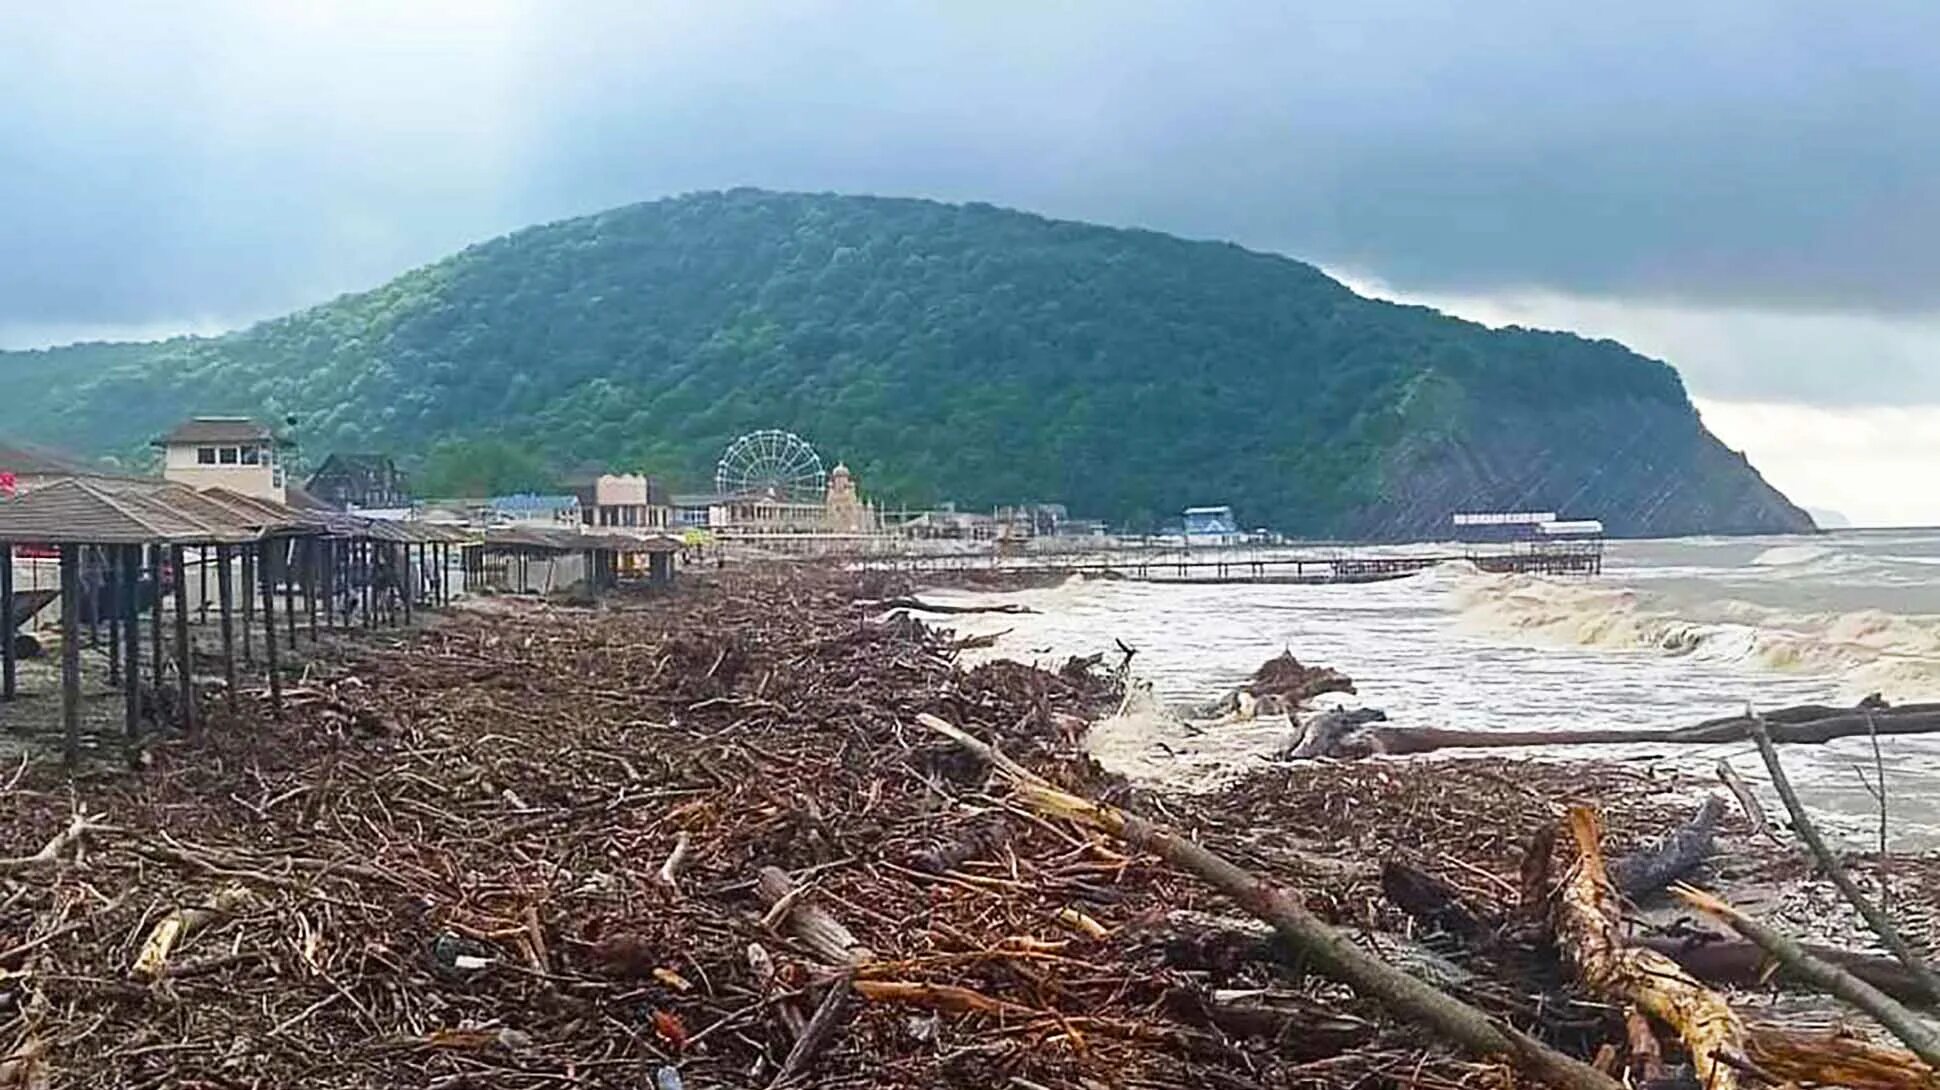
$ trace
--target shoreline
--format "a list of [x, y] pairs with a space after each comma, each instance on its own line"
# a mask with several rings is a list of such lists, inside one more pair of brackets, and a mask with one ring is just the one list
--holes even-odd
[[[1186, 874], [1016, 809], [962, 753], [913, 724], [919, 712], [944, 717], [1068, 788], [1162, 818], [1275, 881], [1305, 889], [1309, 908], [1355, 934], [1432, 937], [1383, 895], [1379, 863], [1402, 858], [1489, 904], [1516, 878], [1523, 840], [1579, 800], [1601, 808], [1613, 853], [1641, 848], [1691, 816], [1665, 789], [1691, 786], [1616, 762], [1378, 761], [1258, 770], [1206, 797], [1157, 792], [1105, 771], [1083, 751], [1082, 734], [1119, 700], [1110, 674], [1081, 664], [1051, 671], [1006, 662], [961, 669], [948, 627], [873, 618], [865, 602], [912, 591], [908, 580], [766, 565], [697, 578], [668, 598], [621, 597], [596, 610], [502, 597], [407, 632], [355, 635], [328, 645], [292, 680], [286, 722], [270, 724], [252, 700], [236, 720], [217, 713], [199, 737], [157, 741], [139, 772], [93, 769], [69, 785], [56, 768], [33, 764], [0, 797], [1, 856], [30, 856], [83, 810], [115, 828], [91, 836], [84, 865], [29, 866], [11, 877], [24, 892], [0, 909], [0, 995], [43, 1012], [20, 1026], [66, 1083], [187, 1084], [216, 1069], [229, 1081], [331, 1086], [650, 1085], [664, 1067], [693, 1087], [768, 1086], [831, 987], [795, 928], [801, 909], [772, 909], [754, 890], [762, 866], [777, 866], [866, 953], [858, 979], [964, 990], [1038, 1015], [963, 1015], [920, 1002], [857, 998], [803, 1069], [816, 1085], [1352, 1085], [1394, 1070], [1447, 1082], [1507, 1076], [1501, 1065], [1461, 1056], [1340, 986], [1232, 949], [1198, 965], [1181, 910], [1235, 923], [1245, 914]], [[1734, 893], [1769, 885], [1775, 912], [1824, 910], [1795, 850], [1750, 841], [1735, 810], [1724, 816], [1715, 866]], [[171, 955], [160, 986], [128, 975], [140, 938], [175, 906], [206, 904], [239, 884], [241, 903], [201, 921]], [[1567, 1005], [1521, 1022], [1570, 1051], [1610, 1030], [1601, 1018]], [[1902, 905], [1940, 889], [1940, 857], [1894, 857]]]

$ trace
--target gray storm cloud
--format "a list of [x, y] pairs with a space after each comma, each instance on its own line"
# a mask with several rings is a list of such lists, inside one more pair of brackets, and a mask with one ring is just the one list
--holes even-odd
[[[1274, 2], [1038, 5], [446, 3], [10, 6], [0, 17], [0, 331], [235, 322], [318, 301], [516, 226], [680, 191], [745, 184], [984, 200], [1070, 217], [1230, 239], [1378, 278], [1403, 293], [1471, 295], [1541, 292], [1651, 305], [1860, 316], [1851, 320], [1925, 324], [1940, 292], [1940, 4], [1876, 3], [1857, 8], [1760, 0], [1607, 6], [1397, 2], [1318, 7]], [[1811, 397], [1786, 377], [1782, 342], [1776, 375], [1749, 361], [1720, 372], [1728, 390]], [[1939, 401], [1940, 379], [1899, 361]]]

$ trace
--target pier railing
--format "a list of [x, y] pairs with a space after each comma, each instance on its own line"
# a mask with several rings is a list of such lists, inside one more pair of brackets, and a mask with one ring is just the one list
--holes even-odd
[[1371, 550], [1312, 555], [1264, 554], [1222, 550], [1177, 551], [1158, 554], [1071, 556], [995, 555], [991, 554], [872, 556], [853, 561], [858, 569], [914, 572], [937, 571], [1037, 571], [1160, 583], [1270, 583], [1304, 585], [1368, 583], [1399, 579], [1448, 564], [1468, 564], [1483, 572], [1564, 576], [1597, 576], [1602, 570], [1602, 542], [1545, 543], [1539, 546], [1501, 550], [1476, 549], [1427, 553], [1382, 553]]

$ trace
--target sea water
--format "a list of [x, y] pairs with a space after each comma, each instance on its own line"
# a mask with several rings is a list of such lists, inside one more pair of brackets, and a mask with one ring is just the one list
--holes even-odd
[[[1306, 664], [1331, 666], [1353, 677], [1358, 693], [1320, 701], [1383, 708], [1394, 725], [1493, 730], [1678, 727], [1719, 716], [1809, 702], [1846, 704], [1876, 692], [1893, 701], [1940, 700], [1940, 531], [1844, 531], [1812, 537], [1704, 538], [1610, 543], [1602, 576], [1561, 578], [1485, 574], [1458, 563], [1387, 583], [1332, 586], [1249, 584], [1185, 585], [1075, 578], [1057, 587], [995, 595], [937, 591], [946, 601], [1021, 601], [1038, 613], [966, 615], [943, 620], [964, 635], [1001, 634], [993, 647], [973, 653], [1055, 665], [1069, 656], [1101, 653], [1116, 663], [1118, 641], [1137, 650], [1131, 671], [1150, 691], [1133, 694], [1124, 712], [1094, 727], [1089, 744], [1101, 761], [1135, 778], [1184, 790], [1204, 790], [1271, 759], [1295, 731], [1285, 718], [1213, 723], [1193, 712], [1243, 683], [1263, 660], [1286, 649]], [[1878, 803], [1866, 783], [1883, 764], [1892, 845], [1904, 849], [1940, 848], [1940, 740], [1939, 736], [1883, 737], [1878, 759], [1867, 737], [1783, 749], [1788, 774], [1834, 832], [1858, 842], [1875, 836]], [[1766, 776], [1753, 746], [1736, 745], [1555, 747], [1476, 751], [1469, 754], [1604, 758], [1669, 766], [1709, 779], [1721, 758], [1762, 790]]]

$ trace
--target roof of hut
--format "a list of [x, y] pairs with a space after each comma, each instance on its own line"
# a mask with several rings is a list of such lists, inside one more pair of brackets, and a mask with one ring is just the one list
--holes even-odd
[[0, 502], [0, 540], [11, 543], [115, 545], [120, 544], [193, 544], [246, 541], [256, 536], [232, 521], [206, 518], [161, 496], [134, 489], [119, 490], [79, 478], [59, 481]]

